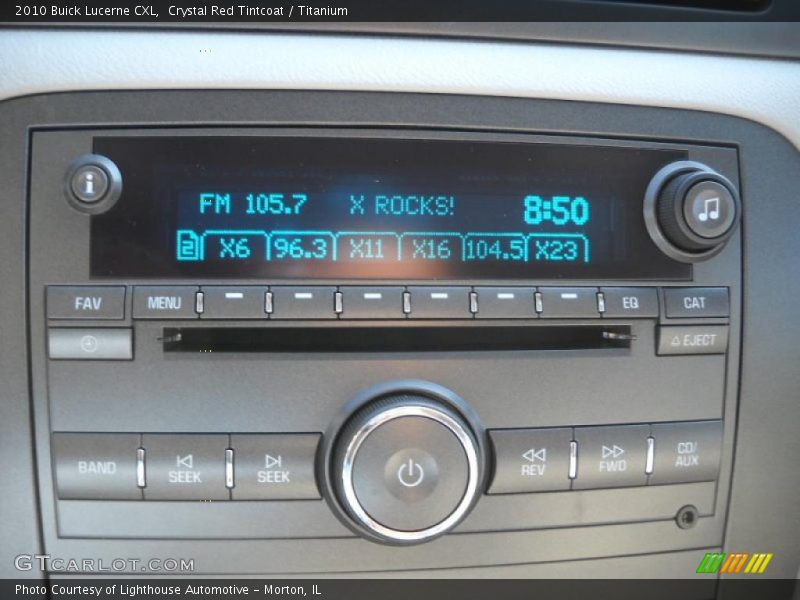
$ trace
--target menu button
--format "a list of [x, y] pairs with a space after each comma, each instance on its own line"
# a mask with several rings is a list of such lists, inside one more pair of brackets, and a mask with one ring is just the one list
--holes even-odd
[[190, 319], [197, 318], [194, 306], [195, 295], [197, 288], [193, 286], [136, 286], [134, 290], [133, 303], [133, 318], [138, 319]]

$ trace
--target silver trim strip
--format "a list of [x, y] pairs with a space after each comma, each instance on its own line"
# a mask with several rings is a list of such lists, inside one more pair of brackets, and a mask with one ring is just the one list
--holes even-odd
[[196, 313], [201, 314], [204, 312], [204, 294], [201, 290], [196, 293], [196, 298], [195, 309]]
[[229, 448], [225, 450], [225, 482], [226, 488], [231, 489], [234, 487], [234, 450]]
[[343, 311], [343, 293], [340, 291], [336, 291], [334, 295], [334, 312], [337, 314], [341, 314]]
[[145, 449], [141, 447], [137, 449], [137, 462], [136, 467], [137, 487], [142, 488], [146, 487], [145, 455]]
[[273, 292], [268, 290], [265, 294], [265, 314], [273, 314]]
[[646, 458], [645, 473], [648, 475], [652, 474], [654, 470], [654, 443], [655, 441], [653, 437], [647, 437], [647, 443]]
[[403, 314], [411, 314], [411, 293], [407, 291], [404, 291], [402, 296], [403, 310]]
[[[352, 514], [363, 526], [388, 539], [409, 542], [421, 541], [445, 532], [455, 525], [465, 514], [477, 493], [479, 472], [477, 448], [472, 437], [460, 423], [445, 413], [430, 407], [410, 405], [392, 408], [379, 413], [367, 421], [354, 435], [347, 446], [342, 464], [341, 480], [347, 504]], [[361, 446], [368, 436], [379, 427], [392, 420], [410, 416], [429, 418], [448, 428], [458, 439], [466, 455], [468, 468], [468, 478], [465, 492], [460, 502], [449, 516], [437, 524], [429, 528], [416, 531], [402, 531], [389, 528], [372, 519], [360, 503], [355, 492], [353, 478], [353, 469], [356, 456]]]
[[578, 443], [575, 441], [571, 441], [569, 449], [569, 464], [568, 475], [569, 479], [574, 480], [577, 476]]

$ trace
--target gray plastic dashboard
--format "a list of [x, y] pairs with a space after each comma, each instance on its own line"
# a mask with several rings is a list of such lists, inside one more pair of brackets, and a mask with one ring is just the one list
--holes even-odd
[[[458, 81], [434, 84], [437, 74], [446, 77], [443, 63], [412, 75], [389, 50], [414, 50], [407, 68], [424, 53], [425, 41], [376, 41], [388, 52], [366, 68], [336, 72], [312, 64], [310, 49], [305, 62], [287, 53], [305, 39], [308, 48], [321, 42], [296, 36], [259, 36], [256, 43], [286, 44], [285, 64], [274, 59], [267, 71], [254, 70], [238, 81], [234, 75], [242, 37], [232, 33], [218, 36], [223, 56], [201, 71], [189, 53], [197, 40], [158, 38], [187, 54], [170, 67], [149, 62], [123, 62], [113, 51], [89, 78], [86, 67], [46, 71], [47, 60], [30, 70], [36, 60], [20, 36], [55, 52], [49, 32], [0, 34], [14, 62], [1, 65], [9, 75], [1, 110], [3, 178], [3, 247], [1, 312], [3, 388], [2, 456], [15, 456], [10, 491], [2, 497], [4, 548], [0, 573], [12, 573], [13, 554], [45, 550], [71, 554], [186, 553], [189, 547], [204, 561], [215, 561], [221, 543], [233, 552], [226, 573], [262, 573], [264, 556], [275, 561], [271, 573], [369, 572], [375, 576], [391, 560], [393, 575], [420, 568], [430, 575], [448, 575], [478, 564], [517, 565], [506, 569], [465, 571], [477, 575], [552, 576], [543, 563], [559, 559], [563, 575], [571, 577], [570, 559], [596, 557], [582, 574], [598, 576], [614, 560], [630, 576], [680, 577], [709, 549], [774, 551], [773, 576], [795, 577], [800, 553], [796, 507], [798, 475], [791, 458], [799, 451], [796, 429], [799, 378], [794, 305], [800, 286], [792, 274], [800, 256], [792, 191], [800, 182], [797, 149], [785, 138], [796, 139], [796, 105], [787, 100], [800, 83], [796, 64], [714, 58], [718, 78], [740, 88], [722, 99], [711, 94], [712, 86], [659, 95], [644, 72], [624, 78], [620, 70], [628, 58], [651, 68], [669, 63], [691, 80], [689, 60], [644, 52], [596, 54], [621, 87], [587, 71], [556, 78], [557, 60], [575, 61], [595, 49], [533, 47], [522, 51], [541, 52], [544, 77], [525, 79], [517, 69], [488, 75], [496, 58], [514, 56], [518, 50], [493, 44], [484, 48], [485, 79], [472, 68]], [[504, 556], [481, 559], [481, 546], [466, 533], [451, 537], [452, 559], [427, 564], [425, 552], [398, 561], [392, 549], [369, 550], [360, 561], [331, 562], [330, 542], [303, 546], [303, 561], [290, 540], [193, 542], [121, 539], [119, 524], [108, 521], [116, 540], [107, 540], [100, 523], [88, 537], [86, 527], [64, 513], [57, 528], [47, 483], [49, 463], [42, 453], [52, 417], [46, 404], [32, 402], [30, 391], [45, 385], [34, 365], [41, 353], [35, 317], [27, 320], [26, 255], [37, 254], [26, 235], [28, 176], [27, 150], [33, 130], [103, 127], [201, 125], [280, 125], [300, 126], [425, 127], [632, 139], [645, 137], [666, 142], [722, 145], [737, 148], [742, 189], [747, 199], [743, 221], [742, 336], [739, 380], [728, 380], [729, 402], [738, 415], [735, 438], [730, 438], [731, 497], [726, 519], [710, 537], [698, 529], [701, 541], [654, 547], [652, 537], [663, 537], [657, 525], [614, 525], [627, 542], [610, 553], [581, 535], [581, 530], [545, 533], [547, 553], [538, 553], [530, 533], [495, 534]], [[99, 92], [68, 93], [72, 91], [176, 87], [169, 70], [183, 88], [253, 88], [248, 91]], [[764, 85], [746, 87], [733, 79], [734, 72], [756, 73]], [[685, 404], [681, 413], [693, 418], [715, 416]], [[458, 52], [465, 42], [436, 42], [438, 49]], [[326, 88], [339, 91], [258, 91], [274, 88]], [[75, 426], [80, 420], [74, 412], [54, 416]], [[108, 34], [86, 34], [88, 48]], [[70, 535], [70, 523], [77, 523], [79, 535]], [[547, 99], [504, 98], [502, 94]], [[259, 519], [256, 511], [239, 519]], [[348, 534], [331, 528], [330, 537]], [[684, 109], [712, 110], [729, 116]], [[38, 298], [30, 304], [40, 310]]]

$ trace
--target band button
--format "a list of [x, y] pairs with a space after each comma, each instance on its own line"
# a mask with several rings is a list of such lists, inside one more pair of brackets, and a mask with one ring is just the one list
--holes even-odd
[[139, 445], [139, 434], [103, 433], [54, 433], [52, 437], [54, 462], [58, 497], [63, 499], [142, 500], [142, 493], [137, 484], [137, 449]]

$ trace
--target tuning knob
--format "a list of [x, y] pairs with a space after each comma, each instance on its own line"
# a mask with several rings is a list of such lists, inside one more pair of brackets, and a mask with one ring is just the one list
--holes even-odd
[[484, 477], [484, 455], [481, 434], [459, 408], [460, 401], [447, 390], [438, 395], [429, 384], [425, 389], [402, 389], [380, 395], [360, 406], [345, 423], [330, 450], [327, 480], [330, 485], [333, 502], [349, 525], [367, 538], [385, 543], [410, 544], [426, 541], [443, 534], [455, 527], [469, 512], [482, 490]]
[[655, 175], [646, 192], [644, 210], [645, 222], [651, 236], [660, 249], [673, 258], [685, 262], [697, 262], [710, 258], [719, 252], [734, 232], [739, 218], [740, 210], [738, 192], [728, 179], [701, 163], [682, 161], [667, 165]]

